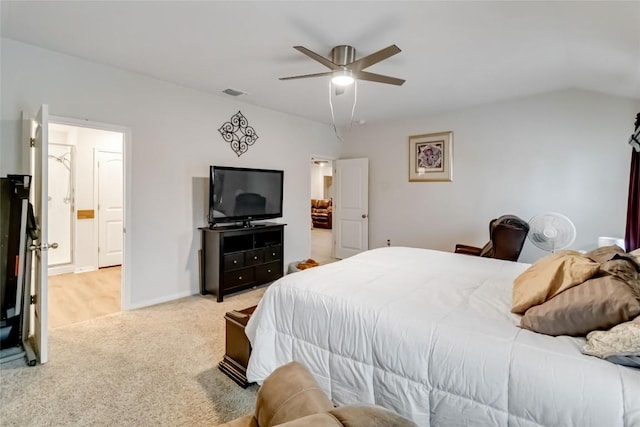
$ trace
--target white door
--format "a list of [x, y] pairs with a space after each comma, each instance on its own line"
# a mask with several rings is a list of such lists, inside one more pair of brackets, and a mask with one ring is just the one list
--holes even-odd
[[98, 200], [99, 267], [106, 267], [122, 264], [123, 244], [123, 170], [122, 153], [96, 151], [96, 156]]
[[39, 363], [46, 363], [48, 359], [48, 337], [47, 333], [48, 321], [48, 247], [48, 163], [48, 105], [42, 105], [33, 123], [35, 134], [32, 145], [31, 162], [31, 173], [33, 177], [33, 196], [32, 201], [38, 227], [38, 239], [34, 246], [36, 247], [33, 258], [33, 294], [35, 299], [34, 316], [34, 340], [33, 344]]
[[336, 242], [335, 253], [336, 258], [343, 259], [364, 251], [368, 249], [368, 158], [363, 158], [355, 159], [337, 160], [335, 164], [334, 179], [334, 199], [333, 216], [334, 230]]

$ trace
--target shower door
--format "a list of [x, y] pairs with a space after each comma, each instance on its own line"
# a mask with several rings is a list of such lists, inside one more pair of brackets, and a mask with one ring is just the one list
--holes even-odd
[[58, 247], [49, 251], [48, 262], [48, 267], [57, 267], [73, 264], [74, 199], [73, 168], [74, 146], [50, 143], [48, 155], [48, 180], [49, 184], [48, 205], [48, 220], [49, 240], [58, 243]]

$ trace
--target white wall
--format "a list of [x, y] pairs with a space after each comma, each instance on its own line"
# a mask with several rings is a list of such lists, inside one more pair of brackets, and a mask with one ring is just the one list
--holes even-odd
[[[132, 215], [128, 230], [132, 237], [131, 272], [131, 294], [125, 308], [147, 305], [199, 292], [197, 251], [200, 247], [200, 236], [197, 227], [205, 225], [208, 184], [208, 167], [212, 164], [285, 170], [284, 221], [288, 225], [285, 229], [285, 263], [309, 257], [309, 193], [310, 185], [309, 160], [313, 154], [336, 158], [340, 146], [330, 127], [296, 117], [252, 106], [223, 95], [216, 96], [2, 38], [1, 51], [2, 122], [0, 174], [25, 172], [27, 161], [20, 146], [20, 110], [35, 113], [41, 103], [49, 104], [51, 115], [91, 120], [130, 128], [132, 133], [131, 158], [125, 153], [125, 163], [130, 162]], [[259, 136], [258, 141], [239, 158], [222, 139], [217, 129], [240, 109]]]
[[[569, 216], [576, 225], [578, 236], [572, 248], [587, 249], [597, 246], [597, 236], [624, 236], [631, 147], [627, 144], [635, 116], [640, 109], [640, 101], [574, 90], [568, 90], [442, 114], [354, 128], [345, 137], [343, 157], [370, 157], [370, 247], [381, 247], [390, 239], [392, 244], [453, 251], [456, 242], [482, 246], [488, 241], [488, 221], [502, 214], [513, 213], [528, 221], [534, 214], [546, 211], [557, 211]], [[454, 151], [453, 182], [408, 182], [408, 136], [441, 131], [454, 131]], [[520, 260], [530, 262], [546, 254], [527, 241]]]
[[326, 163], [321, 163], [319, 164], [311, 163], [311, 199], [324, 199], [324, 176], [332, 176], [332, 169], [331, 162]]

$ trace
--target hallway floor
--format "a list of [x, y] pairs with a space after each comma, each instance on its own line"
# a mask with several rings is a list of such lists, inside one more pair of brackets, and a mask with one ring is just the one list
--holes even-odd
[[71, 273], [52, 276], [48, 277], [48, 317], [49, 321], [48, 328], [52, 329], [62, 326], [92, 319], [121, 311], [121, 266], [115, 266], [100, 269], [96, 271], [84, 273]]
[[330, 229], [313, 228], [311, 231], [311, 258], [319, 262], [321, 265], [337, 261], [339, 260], [331, 256], [332, 248], [332, 230]]

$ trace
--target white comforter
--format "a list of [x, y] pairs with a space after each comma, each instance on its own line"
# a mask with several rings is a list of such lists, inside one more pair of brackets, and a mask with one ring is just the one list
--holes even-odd
[[640, 371], [580, 354], [582, 339], [546, 336], [518, 328], [519, 317], [510, 313], [512, 280], [529, 266], [524, 264], [421, 249], [393, 247], [372, 250], [342, 261], [288, 275], [269, 287], [246, 328], [253, 347], [247, 374], [249, 380], [261, 383], [276, 367], [295, 359], [309, 367], [321, 386], [336, 404], [377, 404], [393, 409], [423, 426], [475, 425], [480, 426], [594, 426], [599, 427], [640, 426]]

